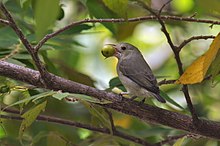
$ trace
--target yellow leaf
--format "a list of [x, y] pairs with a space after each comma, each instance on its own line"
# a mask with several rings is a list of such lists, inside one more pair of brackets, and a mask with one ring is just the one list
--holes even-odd
[[186, 137], [185, 136], [181, 138], [176, 141], [173, 145], [174, 146], [182, 146], [184, 141]]
[[215, 58], [218, 51], [220, 47], [220, 32], [215, 38], [210, 46], [209, 50], [203, 55], [201, 56], [190, 65], [182, 75], [175, 83], [178, 84], [193, 84], [202, 82], [211, 64]]
[[129, 116], [125, 116], [123, 115], [122, 117], [118, 117], [115, 119], [114, 120], [114, 124], [117, 126], [119, 126], [127, 129], [128, 128], [131, 126], [132, 122], [132, 118]]

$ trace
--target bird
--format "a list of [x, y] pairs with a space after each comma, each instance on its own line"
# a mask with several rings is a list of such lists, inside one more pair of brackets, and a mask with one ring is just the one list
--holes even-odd
[[116, 44], [108, 44], [111, 45], [115, 50], [115, 51], [113, 55], [114, 56], [118, 59], [117, 68], [117, 73], [120, 80], [126, 89], [128, 91], [119, 93], [123, 96], [124, 95], [129, 95], [134, 99], [137, 97], [143, 97], [144, 99], [150, 97], [155, 97], [158, 101], [162, 103], [166, 103], [166, 100], [160, 95], [160, 91], [158, 86], [157, 81], [150, 67], [146, 61], [145, 60], [139, 49], [133, 45], [128, 43], [120, 43]]

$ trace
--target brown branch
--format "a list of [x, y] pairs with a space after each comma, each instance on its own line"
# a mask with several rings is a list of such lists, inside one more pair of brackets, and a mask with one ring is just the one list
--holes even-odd
[[[68, 80], [62, 78], [52, 74], [48, 74], [53, 77], [53, 81], [49, 89], [56, 90], [60, 90], [64, 92], [67, 92], [87, 95], [99, 99], [104, 99], [109, 101], [113, 103], [107, 104], [100, 104], [100, 106], [111, 109], [133, 116], [142, 120], [142, 121], [159, 124], [182, 130], [187, 131], [191, 133], [213, 138], [220, 139], [220, 123], [208, 120], [200, 119], [201, 125], [195, 129], [193, 125], [192, 118], [186, 115], [175, 112], [170, 111], [156, 107], [148, 105], [141, 105], [136, 101], [132, 101], [128, 99], [124, 98], [121, 100], [122, 97], [113, 93], [100, 90], [81, 84]], [[38, 87], [44, 87], [44, 85], [39, 81], [40, 73], [31, 69], [23, 67], [2, 61], [0, 61], [0, 75], [11, 78], [16, 80], [25, 82]]]
[[11, 14], [10, 13], [6, 8], [2, 2], [0, 4], [0, 8], [2, 12], [3, 12], [9, 23], [9, 25], [15, 32], [20, 39], [27, 50], [33, 59], [37, 68], [38, 69], [40, 73], [43, 78], [44, 79], [46, 80], [47, 79], [47, 81], [45, 81], [46, 84], [48, 80], [49, 80], [51, 80], [46, 78], [48, 78], [48, 72], [47, 72], [45, 67], [41, 62], [36, 51], [35, 51], [33, 47], [22, 32], [21, 30], [15, 22]]
[[199, 36], [194, 36], [190, 38], [183, 41], [177, 48], [178, 48], [178, 52], [180, 52], [182, 48], [192, 41], [194, 40], [205, 39], [205, 40], [209, 39], [213, 39], [216, 37], [212, 35], [202, 36], [203, 35]]
[[[147, 10], [158, 18], [158, 22], [160, 23], [162, 32], [163, 32], [167, 39], [167, 41], [171, 48], [174, 53], [178, 68], [179, 72], [179, 75], [182, 75], [183, 73], [183, 69], [182, 64], [179, 53], [181, 53], [177, 50], [181, 50], [176, 46], [175, 46], [171, 38], [169, 33], [166, 28], [165, 24], [161, 18], [160, 13], [158, 14], [155, 12], [150, 8], [146, 5], [144, 5], [144, 8], [147, 9]], [[194, 124], [195, 127], [199, 126], [198, 123], [199, 123], [199, 119], [194, 108], [189, 94], [187, 85], [183, 85], [182, 91], [183, 91], [187, 104], [188, 107], [192, 116]], [[161, 9], [164, 7], [163, 5]], [[166, 2], [165, 6], [167, 4]]]
[[[107, 128], [103, 128], [95, 127], [91, 125], [78, 122], [73, 121], [71, 120], [63, 119], [51, 116], [40, 115], [35, 119], [39, 121], [40, 121], [53, 123], [65, 125], [70, 126], [87, 129], [96, 132], [101, 132], [99, 133], [109, 134], [125, 139], [133, 142], [139, 144], [146, 146], [160, 146], [160, 144], [151, 144], [146, 141], [134, 136], [129, 135], [122, 132], [115, 130], [112, 134], [111, 131]], [[11, 113], [17, 115], [4, 115], [2, 114], [1, 113], [0, 118], [16, 120], [22, 120], [24, 119], [16, 114], [20, 114], [21, 113], [17, 110], [10, 108], [4, 108], [7, 106], [1, 105], [1, 110], [3, 110], [3, 112]]]
[[[34, 46], [36, 52], [50, 39], [67, 30], [75, 26], [86, 23], [97, 23], [108, 22], [113, 23], [133, 22], [142, 21], [153, 20], [157, 20], [157, 17], [155, 16], [141, 16], [143, 17], [138, 17], [126, 19], [122, 18], [116, 19], [87, 19], [74, 22], [73, 22], [66, 26], [58, 30], [44, 36], [43, 39], [41, 39], [35, 47]], [[181, 21], [192, 22], [202, 23], [213, 24], [220, 25], [220, 21], [216, 21], [203, 19], [198, 19], [187, 17], [169, 16], [160, 16], [161, 19], [164, 20], [168, 21], [169, 20]]]
[[166, 84], [174, 84], [176, 80], [167, 80], [165, 79], [159, 82], [158, 83], [159, 86]]

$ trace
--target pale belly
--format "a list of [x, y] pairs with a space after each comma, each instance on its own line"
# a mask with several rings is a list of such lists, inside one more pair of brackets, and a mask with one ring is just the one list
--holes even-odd
[[145, 89], [141, 87], [133, 81], [127, 77], [123, 75], [122, 74], [119, 70], [118, 75], [120, 80], [126, 89], [128, 93], [129, 91], [129, 95], [134, 96], [144, 97], [148, 97], [152, 96], [151, 97], [153, 96], [151, 92], [149, 92]]

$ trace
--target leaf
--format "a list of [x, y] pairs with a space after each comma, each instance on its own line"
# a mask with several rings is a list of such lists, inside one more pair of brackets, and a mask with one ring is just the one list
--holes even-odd
[[83, 30], [87, 30], [92, 28], [93, 26], [85, 24], [80, 24], [82, 25], [78, 25], [71, 28], [66, 31], [65, 30], [62, 34], [61, 32], [61, 35], [70, 35], [77, 34], [83, 31]]
[[184, 110], [185, 109], [171, 98], [164, 92], [161, 90], [160, 91], [160, 95], [167, 101], [173, 105], [179, 108]]
[[[86, 3], [87, 6], [89, 11], [90, 15], [95, 17], [99, 19], [104, 18], [114, 18], [110, 11], [104, 7], [104, 5], [101, 1], [93, 0], [87, 0]], [[114, 34], [116, 34], [116, 26], [112, 23], [100, 23], [102, 24]]]
[[125, 87], [123, 85], [119, 79], [118, 77], [114, 77], [116, 78], [112, 78], [109, 82], [109, 85], [110, 89], [114, 89], [112, 88], [116, 87], [122, 90], [122, 91], [126, 91]]
[[21, 8], [27, 7], [31, 2], [31, 0], [20, 0], [20, 4]]
[[201, 56], [190, 65], [182, 75], [175, 83], [178, 84], [193, 84], [202, 82], [210, 66], [214, 59], [215, 59], [220, 47], [220, 32], [213, 41], [209, 49], [205, 54]]
[[213, 81], [215, 77], [219, 74], [220, 70], [220, 50], [219, 50], [214, 61], [212, 63], [210, 69], [210, 74], [212, 75], [212, 79]]
[[184, 141], [186, 137], [183, 137], [179, 139], [172, 145], [175, 146], [182, 146]]
[[52, 97], [57, 98], [55, 99], [61, 100], [66, 97], [70, 95], [71, 94], [67, 93], [57, 92], [57, 93], [52, 95]]
[[43, 36], [47, 32], [48, 28], [52, 26], [56, 20], [59, 14], [60, 7], [59, 4], [59, 0], [36, 0], [35, 7], [34, 6], [35, 10], [34, 13], [36, 24], [36, 32], [37, 40], [40, 40]]
[[9, 27], [3, 27], [1, 28], [0, 29], [0, 35], [1, 33], [0, 38], [0, 48], [7, 48], [13, 45], [18, 44], [19, 44], [19, 40], [14, 31]]
[[128, 0], [103, 0], [104, 3], [107, 7], [120, 16], [125, 17], [126, 17], [127, 8], [128, 4]]
[[49, 92], [44, 92], [40, 94], [35, 95], [28, 98], [26, 98], [22, 100], [20, 100], [4, 108], [6, 108], [10, 107], [24, 103], [26, 104], [30, 101], [34, 99], [37, 100], [35, 99], [39, 99], [45, 97], [50, 96], [56, 93], [57, 92], [51, 91], [47, 91]]
[[[93, 104], [91, 104], [85, 101], [81, 101], [81, 102], [89, 111], [97, 120], [98, 118], [98, 122], [101, 122], [101, 126], [102, 124], [103, 126], [108, 128], [111, 129], [111, 125], [110, 122], [109, 117], [105, 110], [102, 108]], [[96, 124], [100, 126], [100, 123], [94, 123], [92, 124]]]
[[48, 136], [47, 137], [47, 145], [50, 146], [67, 146], [68, 145], [66, 139], [65, 141], [64, 136], [59, 134], [55, 132], [50, 132]]
[[45, 109], [47, 102], [48, 101], [44, 101], [44, 102], [36, 106], [30, 110], [24, 113], [21, 117], [24, 118], [21, 124], [19, 132], [19, 137], [21, 138], [23, 134], [25, 129], [29, 127], [35, 120], [42, 110], [43, 111]]

